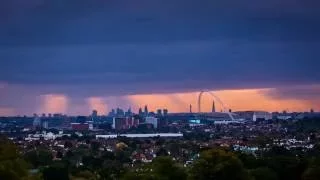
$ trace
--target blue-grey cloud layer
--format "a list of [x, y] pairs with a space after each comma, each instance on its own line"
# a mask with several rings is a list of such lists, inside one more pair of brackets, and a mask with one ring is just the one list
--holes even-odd
[[276, 99], [290, 99], [303, 100], [310, 101], [319, 102], [320, 98], [320, 86], [318, 85], [313, 85], [309, 86], [305, 86], [289, 87], [284, 87], [265, 91], [265, 95], [266, 95], [269, 97]]
[[96, 44], [110, 42], [158, 42], [196, 40], [210, 40], [236, 38], [248, 40], [278, 40], [282, 41], [291, 40], [298, 40], [309, 41], [319, 40], [319, 35], [314, 35], [320, 31], [318, 23], [320, 2], [313, 0], [281, 0], [261, 1], [247, 0], [239, 2], [232, 0], [223, 1], [211, 0], [167, 0], [163, 1], [157, 0], [152, 1], [140, 0], [136, 1], [120, 0], [94, 0], [90, 1], [86, 0], [77, 1], [73, 0], [64, 1], [42, 0], [33, 0], [26, 2], [19, 0], [6, 0], [1, 2], [3, 14], [3, 25], [7, 27], [2, 30], [4, 36], [2, 45], [53, 45], [87, 43]]
[[5, 0], [0, 2], [0, 81], [26, 86], [42, 93], [66, 93], [70, 95], [83, 96], [106, 94], [129, 94], [155, 92], [169, 92], [195, 90], [204, 88], [217, 89], [271, 87], [296, 84], [317, 84], [320, 80], [319, 66], [320, 34], [320, 3], [315, 0], [273, 0], [269, 1], [255, 0], [236, 1], [232, 0], [221, 1], [203, 0], [156, 0], [152, 1], [146, 0], [131, 1], [127, 0], [66, 0], [31, 0], [27, 3], [22, 0]]

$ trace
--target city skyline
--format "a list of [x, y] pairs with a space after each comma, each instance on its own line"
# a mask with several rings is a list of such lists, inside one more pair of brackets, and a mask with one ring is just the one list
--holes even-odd
[[[311, 108], [320, 110], [320, 50], [320, 3], [316, 1], [284, 0], [245, 0], [240, 2], [235, 0], [218, 1], [208, 0], [138, 0], [134, 2], [127, 0], [76, 0], [61, 1], [47, 0], [30, 0], [26, 2], [20, 0], [0, 1], [0, 87], [0, 115], [30, 114], [37, 112], [61, 111], [70, 114], [86, 114], [93, 109], [100, 109], [101, 113], [112, 107], [120, 106], [124, 108], [131, 106], [135, 108], [149, 104], [150, 108], [158, 106], [166, 106], [173, 111], [189, 111], [189, 104], [195, 105], [196, 97], [193, 93], [206, 89], [216, 92], [231, 109], [261, 109], [271, 111], [281, 111], [285, 109], [292, 111], [307, 111]], [[204, 101], [210, 105], [203, 105], [210, 110], [211, 101]]]
[[[70, 104], [73, 102], [65, 96], [56, 94], [42, 96], [42, 100], [38, 101], [39, 104], [35, 104], [33, 111], [31, 107], [27, 109], [0, 111], [0, 116], [7, 115], [11, 116], [16, 115], [31, 115], [34, 113], [42, 114], [43, 113], [61, 113], [71, 115], [89, 115], [93, 110], [97, 110], [99, 115], [107, 115], [112, 109], [121, 108], [125, 110], [131, 108], [133, 112], [138, 112], [139, 107], [143, 108], [146, 104], [150, 111], [156, 112], [157, 109], [167, 109], [171, 112], [189, 112], [191, 103], [192, 107], [192, 112], [198, 112], [197, 101], [199, 92], [190, 92], [188, 93], [160, 94], [144, 95], [134, 95], [118, 97], [92, 97], [81, 101], [77, 100], [76, 103], [84, 103], [82, 104]], [[226, 107], [231, 109], [234, 111], [257, 110], [262, 110], [272, 112], [278, 111], [279, 112], [285, 111], [292, 112], [306, 112], [312, 110], [319, 111], [320, 107], [317, 103], [319, 99], [314, 99], [314, 101], [303, 100], [304, 95], [300, 93], [300, 95], [293, 99], [288, 98], [280, 99], [274, 93], [272, 89], [250, 89], [248, 90], [231, 90], [215, 91], [214, 94], [216, 95], [222, 100]], [[222, 110], [221, 104], [220, 104], [211, 96], [205, 93], [202, 100], [202, 109], [206, 112], [210, 112], [212, 108], [212, 102], [214, 99], [217, 112]]]

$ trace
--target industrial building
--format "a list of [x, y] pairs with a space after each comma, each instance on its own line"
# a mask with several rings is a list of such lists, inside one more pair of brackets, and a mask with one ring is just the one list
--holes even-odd
[[239, 111], [234, 113], [237, 114], [240, 118], [246, 120], [244, 121], [249, 121], [266, 120], [271, 120], [272, 118], [272, 114], [268, 112], [264, 111]]

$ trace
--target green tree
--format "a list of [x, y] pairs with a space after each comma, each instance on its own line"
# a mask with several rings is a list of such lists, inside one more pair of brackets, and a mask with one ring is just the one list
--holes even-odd
[[243, 164], [245, 168], [250, 169], [254, 169], [263, 165], [263, 161], [257, 158], [253, 155], [252, 154], [248, 154], [240, 152], [236, 152], [237, 157], [240, 159]]
[[94, 157], [90, 155], [91, 156], [83, 156], [82, 158], [82, 162], [84, 166], [88, 168], [93, 170], [98, 169], [102, 166], [103, 162], [103, 159]]
[[105, 160], [115, 160], [115, 154], [114, 153], [109, 151], [105, 151], [105, 153], [104, 151], [101, 157]]
[[311, 167], [309, 168], [304, 172], [302, 176], [302, 180], [319, 180], [320, 178], [320, 167]]
[[68, 169], [64, 164], [56, 163], [58, 164], [54, 164], [44, 169], [42, 173], [43, 173], [43, 179], [46, 180], [69, 180], [69, 176]]
[[119, 179], [120, 176], [124, 174], [125, 174], [125, 169], [123, 167], [122, 163], [120, 161], [112, 160], [105, 160], [103, 164], [101, 169], [99, 169], [98, 173], [102, 180], [108, 180]]
[[156, 153], [157, 156], [168, 156], [169, 155], [166, 149], [164, 148], [160, 148]]
[[274, 147], [268, 152], [264, 154], [263, 160], [266, 166], [273, 170], [277, 173], [279, 179], [281, 179], [300, 180], [302, 175], [305, 171], [307, 167], [308, 163], [305, 158], [301, 157], [295, 155], [292, 150], [290, 151], [284, 148], [280, 147]]
[[183, 180], [187, 178], [187, 175], [183, 168], [184, 167], [181, 167], [173, 161], [171, 157], [157, 157], [152, 163], [152, 174], [160, 179], [168, 179], [166, 180], [176, 179]]
[[120, 161], [122, 163], [130, 163], [131, 161], [130, 157], [131, 153], [128, 151], [126, 150], [122, 151], [124, 150], [119, 150], [115, 152], [115, 156], [116, 160]]
[[265, 167], [259, 167], [261, 168], [257, 168], [250, 171], [251, 176], [254, 177], [255, 180], [278, 180], [278, 178], [276, 172], [275, 173], [272, 169]]
[[24, 154], [24, 159], [32, 165], [33, 165], [34, 168], [38, 168], [39, 166], [43, 166], [50, 165], [52, 162], [53, 156], [51, 152], [43, 149], [39, 149], [41, 150], [35, 150], [28, 152]]
[[121, 179], [124, 180], [155, 180], [154, 177], [150, 176], [147, 175], [147, 174], [130, 172], [130, 173], [125, 174], [123, 178]]
[[81, 171], [75, 174], [72, 179], [77, 180], [93, 180], [97, 179], [93, 173], [87, 170], [83, 170], [85, 171]]
[[312, 157], [314, 158], [310, 159], [310, 162], [308, 167], [305, 171], [302, 176], [302, 180], [319, 180], [320, 178], [320, 158], [318, 157]]
[[100, 143], [96, 141], [92, 141], [90, 144], [91, 150], [94, 151], [98, 151], [101, 145]]
[[22, 159], [20, 158], [17, 147], [9, 140], [1, 135], [0, 140], [0, 179], [3, 180], [21, 180], [30, 178], [28, 175], [27, 167], [27, 163]]
[[143, 167], [138, 168], [136, 171], [127, 173], [123, 178], [125, 180], [134, 180], [138, 179], [143, 180], [172, 180], [176, 179], [181, 180], [186, 180], [187, 178], [187, 174], [184, 169], [173, 161], [171, 157], [157, 157], [150, 165], [146, 165]]
[[200, 158], [196, 161], [194, 163], [190, 171], [190, 179], [193, 180], [246, 180], [251, 179], [248, 172], [244, 167], [242, 163], [233, 153], [222, 150], [208, 150], [201, 153]]

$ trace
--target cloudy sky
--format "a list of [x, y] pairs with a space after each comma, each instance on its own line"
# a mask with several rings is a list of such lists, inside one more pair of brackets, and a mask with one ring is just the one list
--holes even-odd
[[[151, 109], [167, 107], [172, 111], [187, 111], [190, 103], [196, 107], [197, 92], [203, 89], [213, 90], [230, 108], [237, 110], [254, 109], [304, 111], [313, 108], [320, 111], [320, 1], [315, 0], [143, 0], [1, 0], [0, 4], [0, 115], [7, 115], [58, 112], [72, 114], [87, 114], [93, 109], [97, 109], [102, 115], [114, 107], [132, 108], [136, 110], [140, 106], [149, 105]], [[209, 95], [203, 105], [209, 109], [212, 99]]]

